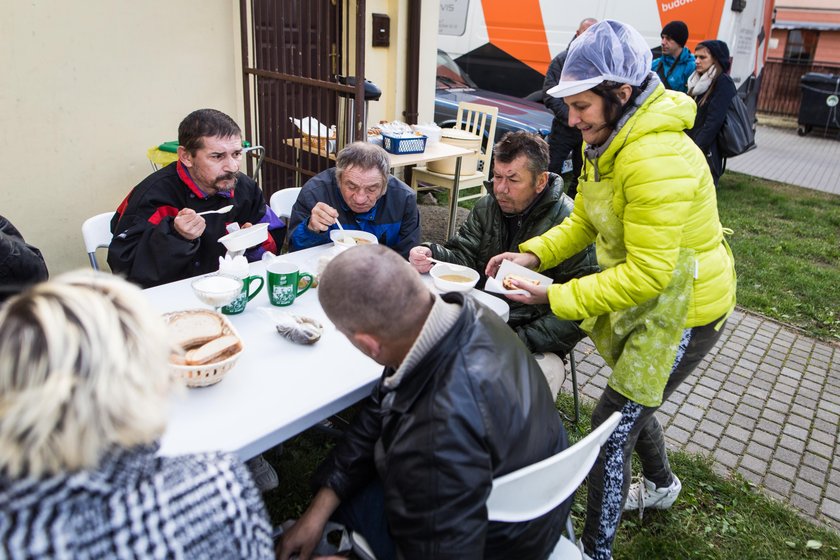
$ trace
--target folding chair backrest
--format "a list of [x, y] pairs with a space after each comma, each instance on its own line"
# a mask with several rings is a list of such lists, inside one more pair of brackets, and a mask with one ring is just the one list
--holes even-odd
[[456, 127], [476, 135], [481, 139], [481, 149], [478, 155], [478, 170], [483, 172], [487, 181], [489, 175], [490, 165], [495, 137], [495, 133], [498, 114], [498, 108], [481, 104], [462, 102], [458, 106], [456, 121]]
[[494, 480], [491, 492], [486, 503], [489, 519], [494, 521], [513, 522], [521, 522], [537, 518], [549, 512], [569, 497], [577, 488], [588, 474], [598, 455], [600, 448], [617, 426], [621, 418], [621, 414], [615, 411], [608, 419], [582, 440], [553, 456], [498, 478]]
[[96, 258], [96, 252], [97, 248], [108, 248], [113, 237], [109, 226], [115, 213], [113, 212], [107, 212], [99, 214], [85, 220], [82, 225], [82, 234], [86, 251], [88, 254], [91, 266], [95, 270], [100, 270]]
[[289, 187], [278, 191], [273, 194], [270, 199], [270, 207], [276, 215], [285, 218], [290, 217], [292, 208], [296, 201], [301, 190], [301, 187]]

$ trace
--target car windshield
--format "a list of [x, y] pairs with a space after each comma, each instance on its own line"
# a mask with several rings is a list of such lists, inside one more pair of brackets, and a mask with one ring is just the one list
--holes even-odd
[[473, 88], [478, 87], [469, 77], [455, 62], [445, 51], [437, 50], [437, 78], [436, 89], [469, 88]]

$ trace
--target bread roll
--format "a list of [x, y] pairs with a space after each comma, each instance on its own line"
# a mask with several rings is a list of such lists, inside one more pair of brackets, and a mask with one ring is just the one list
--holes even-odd
[[503, 280], [502, 284], [505, 289], [512, 290], [519, 289], [510, 282], [513, 280], [525, 283], [530, 283], [534, 285], [539, 285], [539, 280], [518, 275], [514, 274], [508, 274]]

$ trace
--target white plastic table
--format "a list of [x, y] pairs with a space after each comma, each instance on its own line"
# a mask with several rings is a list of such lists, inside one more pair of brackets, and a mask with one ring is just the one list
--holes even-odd
[[[174, 397], [168, 425], [161, 442], [160, 454], [173, 455], [220, 450], [231, 452], [246, 460], [290, 438], [367, 396], [382, 372], [382, 367], [353, 347], [326, 317], [318, 301], [317, 288], [309, 290], [297, 298], [292, 306], [283, 308], [271, 306], [265, 288], [250, 302], [243, 313], [228, 317], [243, 339], [244, 349], [233, 369], [216, 385], [188, 390]], [[297, 345], [280, 336], [266, 311], [282, 311], [312, 317], [324, 325], [323, 337], [312, 346]], [[161, 312], [208, 307], [195, 298], [188, 279], [144, 290], [152, 305]], [[334, 252], [332, 243], [278, 257], [299, 264], [302, 270], [315, 273], [319, 256]], [[486, 303], [507, 321], [508, 307], [505, 301], [474, 289], [471, 293], [477, 300]], [[250, 274], [265, 275], [265, 263], [257, 262], [250, 265]]]

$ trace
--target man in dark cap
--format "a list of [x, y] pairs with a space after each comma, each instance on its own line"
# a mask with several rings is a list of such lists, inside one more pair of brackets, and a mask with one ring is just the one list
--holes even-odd
[[661, 32], [661, 42], [662, 56], [653, 60], [651, 69], [656, 71], [666, 88], [678, 91], [685, 92], [688, 78], [695, 71], [695, 60], [689, 49], [685, 45], [689, 36], [688, 26], [683, 22], [676, 20], [670, 22], [664, 26]]

